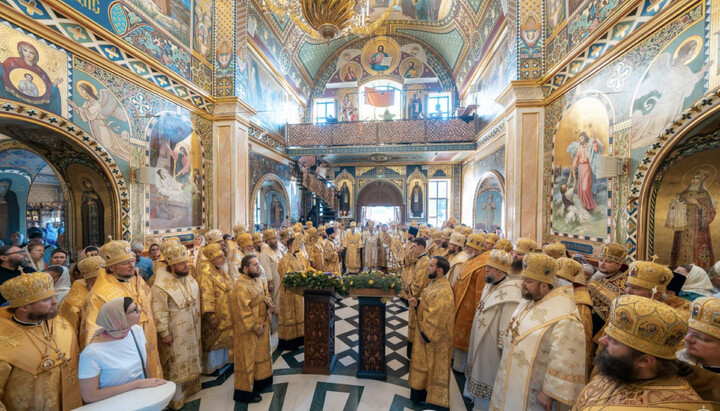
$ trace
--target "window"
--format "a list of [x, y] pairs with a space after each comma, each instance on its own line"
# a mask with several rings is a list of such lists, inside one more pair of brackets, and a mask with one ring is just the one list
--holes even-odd
[[441, 227], [448, 217], [448, 187], [449, 183], [448, 180], [430, 180], [429, 185], [428, 223], [437, 228]]
[[[403, 113], [402, 103], [403, 99], [402, 84], [388, 80], [376, 80], [368, 83], [361, 87], [359, 100], [360, 114], [360, 120], [364, 121], [375, 120], [397, 120], [403, 118], [402, 111]], [[380, 93], [373, 94], [373, 98], [367, 98], [366, 89], [373, 89]], [[388, 94], [386, 95], [393, 98], [386, 102], [381, 92], [392, 92], [392, 95]], [[377, 104], [382, 104], [382, 106], [375, 106], [370, 104], [374, 99]]]
[[335, 104], [334, 99], [319, 99], [315, 101], [315, 124], [323, 124], [328, 123], [328, 119], [335, 119]]
[[428, 118], [440, 118], [447, 119], [450, 114], [450, 107], [451, 95], [447, 92], [442, 93], [429, 93], [427, 106], [428, 110]]

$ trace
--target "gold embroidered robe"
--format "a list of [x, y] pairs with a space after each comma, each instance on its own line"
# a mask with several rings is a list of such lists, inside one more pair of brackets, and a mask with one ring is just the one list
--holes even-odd
[[706, 369], [701, 365], [697, 359], [688, 354], [686, 349], [683, 349], [676, 354], [678, 359], [692, 365], [692, 373], [685, 378], [696, 393], [705, 401], [711, 401], [720, 404], [720, 373], [716, 373]]
[[[266, 285], [259, 277], [254, 279], [243, 273], [238, 280], [230, 295], [234, 327], [234, 345], [239, 348], [234, 351], [234, 386], [236, 390], [252, 392], [254, 382], [266, 379], [272, 376], [272, 366], [269, 335], [270, 329], [268, 310], [272, 300]], [[256, 332], [262, 324], [265, 331], [259, 337]]]
[[391, 231], [388, 235], [391, 241], [387, 244], [386, 257], [386, 266], [389, 273], [398, 273], [402, 270], [404, 255], [404, 247], [402, 237], [402, 232], [397, 231]]
[[579, 395], [573, 410], [584, 411], [617, 410], [661, 409], [666, 410], [689, 410], [696, 411], [702, 409], [704, 404], [706, 409], [713, 409], [711, 405], [703, 401], [700, 397], [691, 387], [684, 378], [676, 377], [655, 379], [639, 384], [624, 384], [616, 382], [605, 376], [599, 375], [592, 379]]
[[[428, 275], [428, 268], [430, 260], [424, 253], [412, 267], [412, 273], [411, 282], [409, 288], [410, 294], [409, 298], [419, 298], [424, 290], [430, 282]], [[415, 342], [416, 324], [416, 311], [410, 307], [408, 315], [408, 342]]]
[[447, 276], [450, 283], [454, 290], [454, 288], [462, 273], [465, 265], [471, 257], [469, 253], [463, 250], [447, 257], [449, 261], [450, 265], [450, 269]]
[[310, 264], [312, 268], [316, 270], [321, 272], [325, 271], [324, 262], [323, 247], [322, 242], [318, 241], [307, 246], [307, 251], [309, 255]]
[[[278, 339], [288, 341], [304, 336], [304, 303], [303, 296], [289, 291], [281, 285], [279, 295], [279, 312]], [[278, 267], [278, 272], [282, 279], [288, 272], [300, 271], [304, 270], [303, 262], [297, 253], [288, 252], [280, 261]]]
[[502, 353], [505, 332], [513, 314], [522, 299], [521, 292], [521, 279], [509, 276], [497, 284], [486, 284], [474, 316], [467, 359], [466, 378], [468, 392], [475, 397], [490, 400], [497, 371], [499, 367]]
[[455, 304], [453, 344], [456, 349], [467, 351], [469, 344], [472, 324], [478, 301], [480, 300], [485, 283], [485, 274], [489, 253], [484, 252], [466, 262], [459, 279], [454, 288], [454, 298]]
[[336, 245], [332, 240], [326, 239], [323, 246], [323, 254], [325, 272], [326, 271], [339, 274], [342, 272], [339, 255], [336, 249]]
[[[607, 322], [611, 303], [619, 296], [625, 294], [626, 290], [626, 286], [627, 272], [619, 272], [608, 278], [601, 274], [594, 275], [588, 284], [587, 288], [592, 302], [593, 312], [593, 316], [599, 317], [603, 322]], [[594, 330], [594, 342], [597, 342], [600, 336], [604, 335], [604, 330]]]
[[201, 327], [202, 349], [204, 353], [222, 349], [227, 347], [229, 356], [232, 360], [233, 338], [233, 329], [231, 312], [228, 297], [234, 285], [234, 281], [225, 271], [214, 266], [211, 262], [207, 260], [200, 262], [198, 280], [200, 289], [201, 315], [205, 316], [208, 313], [213, 313], [218, 323], [215, 328], [204, 317], [201, 321]]
[[586, 369], [588, 372], [592, 369], [593, 363], [593, 334], [592, 311], [592, 302], [586, 286], [579, 285], [581, 286], [575, 286], [573, 292], [580, 319], [582, 323], [585, 336], [586, 362]]
[[360, 258], [360, 253], [359, 251], [362, 246], [361, 237], [360, 233], [347, 232], [343, 246], [346, 250], [345, 259], [345, 264], [349, 273], [356, 273], [360, 271], [362, 264]]
[[586, 382], [584, 330], [578, 314], [572, 291], [572, 285], [554, 289], [537, 301], [522, 300], [514, 314], [505, 336], [503, 354], [494, 384], [490, 410], [543, 410], [536, 395], [540, 390], [566, 406], [572, 406]]
[[279, 246], [277, 250], [273, 250], [269, 245], [263, 243], [260, 254], [264, 257], [259, 257], [259, 260], [265, 270], [268, 280], [272, 279], [273, 289], [271, 295], [277, 306], [278, 295], [281, 285], [280, 275], [278, 273], [278, 265], [282, 255]]
[[414, 254], [414, 249], [413, 251], [414, 243], [408, 242], [405, 246], [404, 254], [403, 259], [403, 269], [402, 267], [401, 277], [404, 287], [401, 297], [407, 299], [411, 298], [410, 293], [410, 287], [414, 274], [414, 267], [417, 261], [417, 258]]
[[[42, 343], [44, 336], [42, 325], [34, 326], [23, 326], [14, 322], [7, 308], [0, 308], [0, 409], [9, 411], [40, 410], [70, 410], [82, 406], [78, 377], [78, 362], [79, 354], [75, 329], [60, 315], [46, 322], [53, 341], [65, 356], [61, 359], [55, 351]], [[46, 353], [54, 363], [51, 368], [44, 371], [41, 367]]]
[[122, 297], [131, 297], [141, 310], [138, 326], [142, 326], [146, 339], [147, 362], [146, 367], [148, 378], [163, 378], [163, 373], [158, 353], [157, 334], [154, 319], [151, 290], [143, 279], [137, 274], [127, 281], [122, 282], [101, 268], [94, 285], [87, 297], [83, 308], [80, 335], [80, 346], [81, 350], [90, 343], [95, 334], [100, 328], [95, 322], [100, 308], [108, 301]]
[[[158, 335], [162, 338], [171, 335], [173, 340], [170, 345], [159, 343], [159, 353], [165, 378], [177, 384], [190, 385], [185, 383], [194, 383], [195, 387], [183, 391], [186, 397], [199, 389], [199, 377], [202, 371], [200, 342], [201, 334], [200, 291], [198, 283], [192, 276], [180, 277], [175, 276], [164, 268], [155, 274], [156, 279], [152, 288], [153, 296], [153, 308]], [[173, 404], [173, 409], [182, 408], [182, 403]]]
[[[453, 300], [453, 293], [447, 278], [443, 277], [431, 282], [420, 294], [417, 316], [420, 329], [415, 336], [408, 383], [413, 390], [427, 390], [427, 403], [445, 407], [449, 406], [450, 369], [452, 353], [452, 319], [454, 307]], [[428, 338], [429, 342], [422, 344], [423, 335]]]
[[87, 287], [86, 283], [84, 279], [73, 281], [71, 288], [66, 297], [60, 305], [58, 311], [59, 315], [65, 318], [76, 331], [76, 336], [79, 336], [79, 332], [81, 320], [82, 309], [86, 299], [90, 291]]

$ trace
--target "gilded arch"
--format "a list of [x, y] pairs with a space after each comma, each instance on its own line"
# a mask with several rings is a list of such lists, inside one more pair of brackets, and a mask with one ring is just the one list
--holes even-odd
[[288, 207], [288, 210], [286, 211], [286, 215], [289, 215], [290, 200], [284, 183], [281, 178], [277, 175], [273, 173], [269, 173], [262, 176], [255, 185], [248, 206], [250, 211], [250, 227], [254, 227], [255, 221], [254, 205], [260, 192], [264, 183], [268, 181], [274, 181], [278, 183], [282, 190], [282, 193]]

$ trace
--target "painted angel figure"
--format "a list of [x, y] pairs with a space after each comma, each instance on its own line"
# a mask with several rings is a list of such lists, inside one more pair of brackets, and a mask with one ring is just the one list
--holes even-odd
[[567, 149], [573, 159], [569, 180], [575, 177], [576, 181], [575, 187], [577, 188], [578, 196], [582, 202], [585, 209], [589, 211], [594, 210], [597, 206], [594, 200], [594, 196], [597, 191], [596, 179], [599, 165], [598, 160], [602, 153], [603, 147], [600, 141], [596, 138], [590, 138], [587, 133], [583, 131], [579, 135], [578, 140], [570, 144]]
[[79, 93], [85, 100], [82, 106], [78, 106], [74, 101], [69, 99], [69, 103], [80, 117], [89, 124], [92, 135], [99, 143], [113, 154], [125, 160], [129, 159], [131, 155], [129, 142], [130, 136], [127, 130], [118, 133], [116, 122], [128, 122], [128, 117], [118, 102], [109, 90], [103, 89], [97, 92], [91, 84], [83, 81], [78, 84], [77, 88]]

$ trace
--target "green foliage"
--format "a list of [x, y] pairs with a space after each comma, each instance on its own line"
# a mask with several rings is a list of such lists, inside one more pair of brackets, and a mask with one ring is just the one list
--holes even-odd
[[312, 289], [333, 289], [339, 294], [344, 296], [348, 295], [347, 289], [345, 289], [342, 279], [339, 275], [327, 272], [325, 273], [319, 272], [311, 268], [307, 270], [292, 272], [285, 274], [282, 283], [285, 288], [300, 287]]
[[351, 275], [343, 277], [342, 280], [348, 290], [368, 288], [375, 289], [381, 289], [386, 292], [393, 290], [398, 295], [402, 290], [402, 282], [399, 276], [391, 274], [387, 274], [377, 271], [373, 271], [371, 272], [364, 272], [357, 275]]

